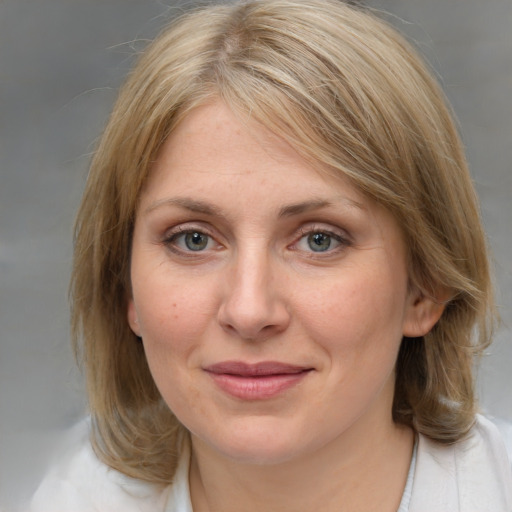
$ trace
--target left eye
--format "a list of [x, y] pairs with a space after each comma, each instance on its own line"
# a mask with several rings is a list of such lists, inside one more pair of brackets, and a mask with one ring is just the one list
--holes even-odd
[[316, 253], [325, 252], [337, 248], [341, 243], [340, 237], [327, 232], [316, 231], [305, 235], [300, 239], [297, 245], [300, 250], [316, 252]]
[[196, 252], [205, 250], [210, 248], [213, 243], [211, 237], [204, 233], [197, 231], [190, 231], [178, 234], [172, 237], [172, 242], [179, 248], [186, 251], [191, 251]]

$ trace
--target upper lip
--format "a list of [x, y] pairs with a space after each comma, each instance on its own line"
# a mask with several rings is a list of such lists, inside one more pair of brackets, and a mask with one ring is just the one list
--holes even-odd
[[272, 375], [293, 374], [302, 372], [314, 369], [313, 368], [300, 365], [296, 365], [275, 361], [266, 361], [255, 363], [248, 363], [240, 361], [226, 361], [210, 365], [204, 368], [205, 371], [216, 374], [226, 374], [247, 377], [254, 377]]

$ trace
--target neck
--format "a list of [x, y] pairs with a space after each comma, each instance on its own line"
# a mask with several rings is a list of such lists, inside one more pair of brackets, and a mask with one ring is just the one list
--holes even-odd
[[288, 461], [272, 465], [245, 464], [223, 456], [197, 438], [192, 438], [192, 456], [190, 472], [190, 486], [194, 512], [233, 512], [242, 510], [248, 512], [265, 510], [271, 512], [298, 512], [316, 510], [327, 512], [353, 511], [378, 512], [396, 512], [404, 489], [412, 453], [414, 436], [409, 428], [395, 425], [390, 418], [386, 425], [368, 430], [359, 422], [341, 436], [311, 453], [307, 453]]

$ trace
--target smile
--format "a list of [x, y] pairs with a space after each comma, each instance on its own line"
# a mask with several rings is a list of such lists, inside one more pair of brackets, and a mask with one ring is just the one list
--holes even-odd
[[237, 361], [228, 361], [212, 365], [204, 369], [211, 377], [217, 386], [224, 392], [236, 398], [244, 400], [263, 400], [273, 398], [301, 382], [314, 368], [310, 368], [271, 361], [254, 364], [249, 364]]

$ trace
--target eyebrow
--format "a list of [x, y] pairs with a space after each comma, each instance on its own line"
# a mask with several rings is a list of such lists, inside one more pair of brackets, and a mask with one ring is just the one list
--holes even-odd
[[148, 206], [145, 210], [146, 214], [151, 212], [163, 206], [178, 206], [193, 212], [208, 215], [220, 217], [222, 213], [221, 209], [209, 203], [184, 197], [180, 197], [176, 198], [168, 198], [156, 201]]
[[[168, 198], [156, 201], [146, 208], [144, 213], [147, 214], [163, 206], [177, 206], [183, 208], [192, 212], [199, 213], [216, 217], [224, 217], [222, 209], [210, 203], [185, 197], [179, 197], [175, 198]], [[284, 206], [279, 211], [278, 218], [291, 217], [312, 211], [335, 206], [335, 202], [322, 199], [315, 199], [307, 201], [301, 202]], [[342, 201], [348, 207], [364, 210], [365, 208], [361, 203], [345, 197], [341, 197]]]
[[[324, 208], [331, 207], [337, 205], [334, 202], [320, 199], [316, 199], [312, 200], [289, 205], [282, 207], [279, 212], [279, 217], [289, 217]], [[346, 206], [364, 210], [364, 206], [360, 203], [342, 196], [341, 200]]]

